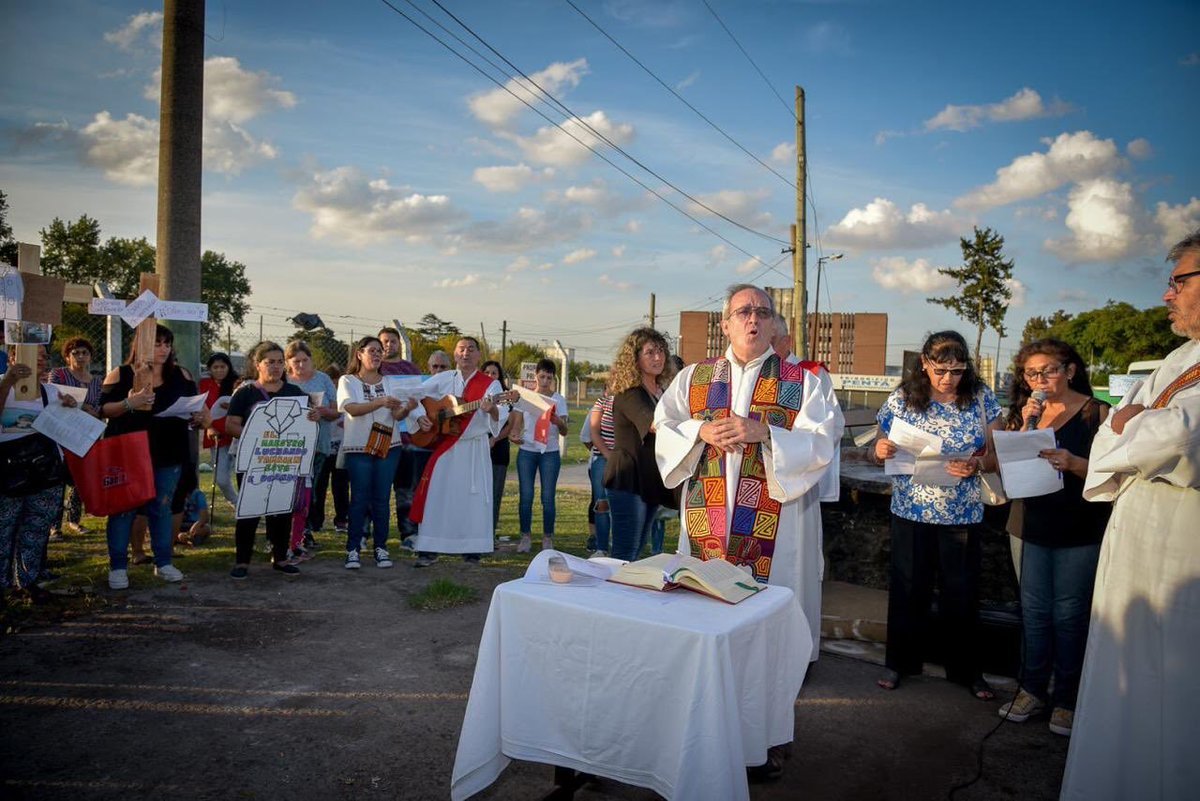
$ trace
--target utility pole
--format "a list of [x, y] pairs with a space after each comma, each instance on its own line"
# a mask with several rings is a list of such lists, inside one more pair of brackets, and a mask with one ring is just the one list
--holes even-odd
[[260, 314], [259, 329], [259, 342], [264, 341], [263, 320], [263, 315]]
[[795, 89], [796, 145], [797, 171], [796, 194], [796, 225], [791, 228], [793, 255], [793, 289], [791, 326], [795, 340], [795, 352], [803, 357], [808, 357], [808, 336], [806, 314], [807, 301], [806, 294], [806, 214], [805, 199], [806, 177], [806, 143], [804, 123], [804, 112], [805, 96], [803, 88], [797, 85]]
[[506, 362], [507, 338], [507, 322], [505, 319], [502, 323], [502, 334], [501, 361], [502, 367]]
[[[167, 300], [201, 302], [201, 211], [205, 0], [164, 0], [160, 101], [160, 125], [156, 251], [156, 271], [161, 277], [161, 294]], [[200, 323], [172, 321], [167, 323], [175, 335], [174, 348], [178, 362], [194, 374], [199, 375]]]
[[656, 298], [655, 293], [650, 293], [649, 325], [651, 329], [655, 328], [656, 314]]

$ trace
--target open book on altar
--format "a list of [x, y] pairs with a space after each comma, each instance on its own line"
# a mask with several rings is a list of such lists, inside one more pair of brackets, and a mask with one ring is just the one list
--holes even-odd
[[628, 563], [616, 569], [609, 581], [660, 591], [670, 590], [681, 587], [734, 604], [738, 603], [762, 590], [765, 585], [759, 585], [749, 573], [723, 559], [702, 560], [688, 555], [662, 553], [648, 558]]

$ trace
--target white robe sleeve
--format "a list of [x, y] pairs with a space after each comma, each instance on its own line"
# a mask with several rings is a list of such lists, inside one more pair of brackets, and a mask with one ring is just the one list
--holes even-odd
[[1088, 472], [1083, 495], [1088, 500], [1105, 501], [1114, 499], [1125, 482], [1131, 479], [1158, 480], [1183, 488], [1200, 488], [1200, 401], [1200, 394], [1175, 399], [1170, 407], [1162, 409], [1147, 409], [1128, 421], [1121, 435], [1117, 435], [1111, 428], [1112, 413], [1108, 416], [1097, 432], [1090, 455]]
[[809, 372], [804, 376], [802, 404], [790, 430], [770, 426], [770, 447], [764, 449], [766, 476], [771, 497], [779, 502], [788, 502], [801, 497], [820, 482], [832, 466], [839, 449], [844, 426], [844, 419], [833, 392], [831, 379], [823, 369], [817, 375]]
[[656, 462], [665, 486], [670, 489], [681, 485], [693, 474], [705, 445], [699, 434], [703, 421], [691, 419], [689, 396], [690, 379], [696, 365], [689, 365], [678, 373], [657, 404], [654, 415]]
[[[467, 427], [462, 433], [461, 438], [464, 439], [497, 435], [507, 418], [508, 410], [505, 404], [497, 405], [498, 413], [498, 419], [493, 421], [490, 415], [478, 410], [472, 415], [471, 420]], [[493, 380], [485, 392], [487, 396], [499, 394], [504, 391], [498, 381]]]

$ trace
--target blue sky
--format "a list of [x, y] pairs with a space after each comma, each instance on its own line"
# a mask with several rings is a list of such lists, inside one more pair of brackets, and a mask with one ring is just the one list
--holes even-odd
[[[1006, 356], [1028, 317], [1062, 308], [1075, 313], [1120, 298], [1143, 308], [1160, 302], [1166, 246], [1200, 224], [1200, 162], [1195, 145], [1200, 89], [1199, 7], [1193, 2], [779, 2], [708, 0], [768, 79], [765, 83], [702, 1], [574, 0], [593, 21], [779, 176], [751, 159], [654, 81], [564, 0], [443, 1], [463, 22], [568, 107], [668, 182], [754, 232], [732, 226], [606, 146], [597, 149], [696, 218], [687, 218], [578, 145], [380, 2], [334, 3], [208, 1], [203, 245], [245, 263], [254, 288], [246, 342], [257, 335], [259, 313], [268, 336], [285, 337], [296, 311], [316, 312], [343, 337], [396, 317], [411, 323], [429, 311], [498, 343], [503, 319], [512, 338], [548, 342], [557, 337], [581, 358], [608, 362], [621, 334], [643, 319], [655, 292], [660, 327], [674, 334], [680, 309], [716, 308], [724, 285], [743, 280], [790, 286], [790, 261], [779, 254], [794, 216], [794, 123], [789, 108], [796, 83], [805, 87], [810, 182], [809, 261], [842, 252], [822, 281], [821, 309], [888, 312], [890, 363], [931, 329], [966, 325], [924, 298], [949, 292], [934, 269], [958, 264], [958, 240], [978, 224], [999, 230], [1016, 265]], [[0, 50], [0, 180], [17, 238], [30, 242], [54, 218], [98, 217], [106, 236], [154, 236], [160, 7], [134, 2], [7, 2], [0, 6], [4, 45]], [[413, 2], [501, 63], [427, 0]], [[405, 0], [394, 5], [427, 23]]]

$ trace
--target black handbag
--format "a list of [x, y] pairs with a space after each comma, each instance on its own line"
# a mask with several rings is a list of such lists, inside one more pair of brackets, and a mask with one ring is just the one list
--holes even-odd
[[54, 442], [40, 433], [36, 432], [0, 443], [0, 495], [13, 497], [27, 495], [64, 484], [65, 476], [64, 462]]

